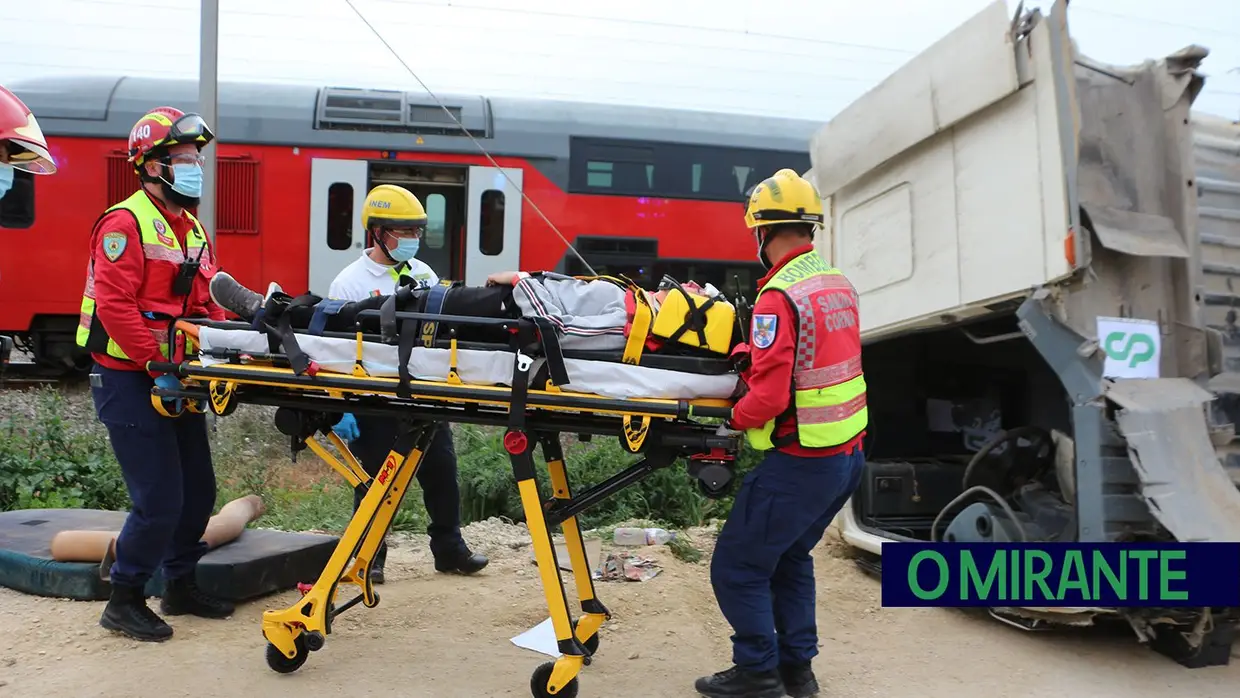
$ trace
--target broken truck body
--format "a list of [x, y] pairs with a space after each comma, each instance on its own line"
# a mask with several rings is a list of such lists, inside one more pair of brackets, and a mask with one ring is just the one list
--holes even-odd
[[[837, 521], [846, 542], [877, 557], [885, 540], [986, 541], [1240, 541], [1240, 496], [1215, 454], [1234, 434], [1206, 388], [1224, 369], [1225, 342], [1203, 317], [1205, 280], [1190, 105], [1205, 81], [1196, 70], [1207, 51], [1195, 46], [1136, 67], [1105, 66], [1079, 54], [1068, 34], [1065, 3], [1011, 17], [1001, 0], [983, 10], [840, 113], [813, 138], [811, 176], [828, 205], [828, 225], [818, 244], [821, 252], [847, 273], [860, 295], [870, 415], [866, 478]], [[1125, 617], [1138, 634], [1190, 664], [1226, 662], [1234, 609], [1004, 608], [991, 613], [1029, 628], [1041, 622], [1090, 623], [1101, 615]]]

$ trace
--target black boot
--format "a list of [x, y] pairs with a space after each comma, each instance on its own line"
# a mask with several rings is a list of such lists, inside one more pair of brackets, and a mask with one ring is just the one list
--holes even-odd
[[780, 664], [779, 671], [788, 695], [794, 698], [811, 698], [819, 693], [819, 687], [809, 662], [801, 664]]
[[453, 573], [469, 575], [479, 572], [489, 564], [489, 559], [483, 555], [473, 553], [467, 548], [463, 548], [455, 554], [436, 557], [434, 565], [437, 571], [443, 573]]
[[141, 641], [161, 642], [170, 638], [174, 630], [147, 606], [144, 589], [140, 587], [129, 587], [113, 584], [110, 598], [100, 619], [100, 625], [108, 630], [121, 633], [133, 639]]
[[234, 605], [227, 601], [208, 595], [197, 586], [194, 572], [179, 579], [167, 580], [165, 591], [161, 599], [161, 611], [166, 615], [183, 615], [188, 614], [206, 618], [224, 618], [234, 613]]
[[784, 698], [785, 688], [778, 671], [773, 670], [757, 672], [735, 666], [729, 669], [707, 677], [698, 678], [694, 686], [700, 694], [709, 698]]

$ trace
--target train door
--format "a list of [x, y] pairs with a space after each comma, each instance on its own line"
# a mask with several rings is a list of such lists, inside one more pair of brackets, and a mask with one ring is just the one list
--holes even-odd
[[470, 166], [468, 174], [466, 220], [466, 232], [464, 242], [464, 281], [470, 285], [483, 285], [489, 274], [501, 271], [519, 270], [520, 258], [522, 197], [520, 191], [523, 182], [522, 169]]
[[399, 186], [409, 191], [422, 203], [427, 215], [427, 227], [416, 255], [417, 259], [428, 265], [442, 279], [460, 280], [464, 278], [463, 242], [465, 231], [467, 194], [466, 190], [467, 168], [463, 166], [401, 161], [378, 161], [371, 163], [369, 187], [387, 184]]
[[364, 161], [315, 158], [312, 162], [310, 208], [310, 235], [308, 280], [310, 292], [325, 296], [336, 275], [361, 254], [365, 244], [365, 235], [360, 224], [360, 215], [367, 191], [368, 163]]
[[455, 187], [427, 184], [403, 185], [422, 202], [427, 214], [427, 229], [419, 247], [417, 258], [427, 264], [442, 279], [462, 279], [464, 263], [462, 252], [462, 241], [465, 223], [465, 192], [462, 186]]

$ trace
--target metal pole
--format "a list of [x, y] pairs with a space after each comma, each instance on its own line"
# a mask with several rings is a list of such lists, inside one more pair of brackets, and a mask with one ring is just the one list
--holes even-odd
[[[219, 0], [201, 0], [200, 43], [199, 113], [218, 135], [220, 131], [218, 120], [218, 52]], [[215, 221], [216, 205], [215, 195], [216, 185], [216, 148], [214, 142], [203, 148], [204, 163], [203, 190], [197, 214], [214, 248], [216, 227]]]

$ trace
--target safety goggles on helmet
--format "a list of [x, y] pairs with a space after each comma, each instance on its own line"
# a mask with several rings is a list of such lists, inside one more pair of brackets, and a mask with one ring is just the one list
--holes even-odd
[[204, 145], [214, 139], [214, 135], [204, 119], [200, 115], [193, 113], [187, 113], [173, 122], [166, 143], [183, 144], [199, 144]]

